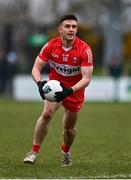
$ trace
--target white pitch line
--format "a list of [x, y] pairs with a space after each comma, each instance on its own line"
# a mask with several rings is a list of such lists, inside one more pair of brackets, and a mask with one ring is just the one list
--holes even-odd
[[115, 175], [111, 175], [109, 176], [105, 175], [91, 176], [86, 177], [82, 176], [78, 177], [71, 177], [68, 179], [77, 179], [78, 180], [78, 179], [82, 180], [89, 179], [100, 179], [98, 180], [103, 179], [101, 180], [106, 179], [124, 179], [122, 178], [130, 179], [131, 178], [131, 174], [123, 175], [125, 174], [113, 174]]

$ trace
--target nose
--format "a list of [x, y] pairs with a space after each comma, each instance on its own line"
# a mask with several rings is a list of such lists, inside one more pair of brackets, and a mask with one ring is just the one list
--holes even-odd
[[73, 31], [74, 29], [71, 25], [70, 27], [70, 31]]

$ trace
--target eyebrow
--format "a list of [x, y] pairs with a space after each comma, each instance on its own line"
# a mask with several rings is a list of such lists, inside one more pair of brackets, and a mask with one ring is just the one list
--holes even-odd
[[66, 22], [68, 23], [63, 23], [64, 25], [77, 26], [77, 23], [73, 24], [75, 23], [71, 24], [73, 23], [70, 23]]

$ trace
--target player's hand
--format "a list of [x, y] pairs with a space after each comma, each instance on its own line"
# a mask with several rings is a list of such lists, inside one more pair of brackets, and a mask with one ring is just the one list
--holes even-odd
[[45, 81], [38, 81], [37, 83], [40, 95], [43, 100], [45, 100], [45, 96], [43, 90], [43, 86], [47, 83], [46, 79]]
[[63, 89], [64, 90], [60, 92], [56, 92], [55, 95], [56, 102], [58, 102], [58, 103], [73, 93], [73, 89], [72, 88], [68, 88], [64, 87], [64, 86], [62, 83], [61, 85]]

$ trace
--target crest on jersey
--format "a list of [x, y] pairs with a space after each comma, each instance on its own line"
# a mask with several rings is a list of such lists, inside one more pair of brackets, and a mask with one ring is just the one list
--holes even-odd
[[73, 62], [76, 63], [77, 63], [78, 60], [77, 57], [73, 57]]
[[69, 55], [67, 54], [62, 54], [63, 61], [66, 62], [68, 61], [69, 57]]

